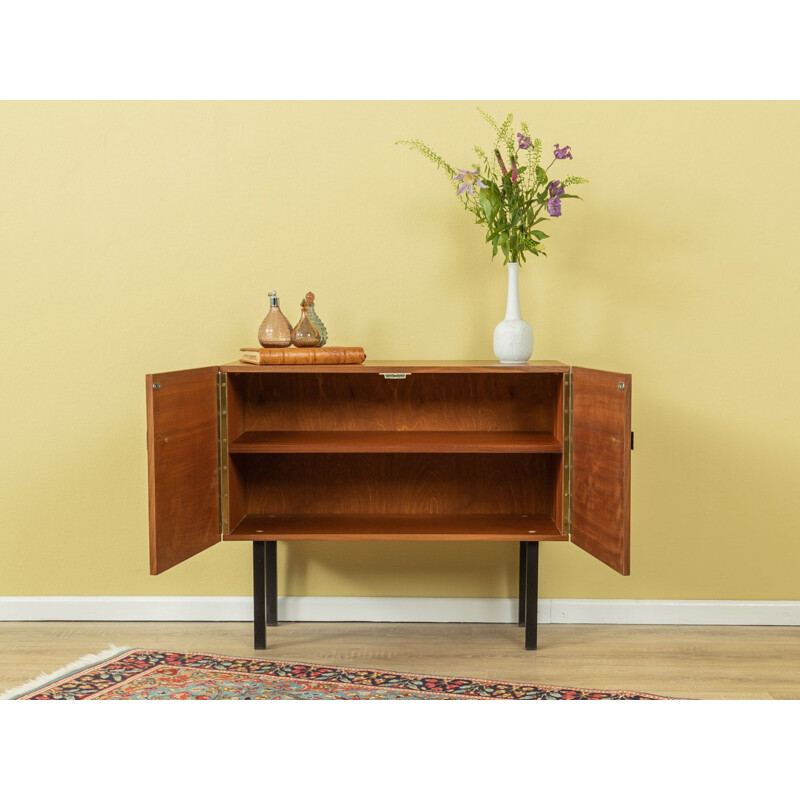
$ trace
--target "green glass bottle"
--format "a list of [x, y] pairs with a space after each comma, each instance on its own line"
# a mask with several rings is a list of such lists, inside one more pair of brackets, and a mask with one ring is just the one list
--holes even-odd
[[313, 292], [308, 292], [306, 295], [306, 301], [308, 305], [308, 311], [309, 317], [321, 336], [320, 346], [324, 346], [328, 338], [327, 330], [325, 326], [317, 315], [315, 307], [315, 296]]

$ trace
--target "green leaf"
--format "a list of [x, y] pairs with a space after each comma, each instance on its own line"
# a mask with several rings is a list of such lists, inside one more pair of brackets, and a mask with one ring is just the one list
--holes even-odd
[[485, 190], [480, 191], [479, 199], [480, 205], [488, 221], [492, 220], [494, 216], [494, 210], [489, 191]]
[[536, 178], [538, 183], [545, 185], [550, 182], [549, 181], [547, 174], [545, 170], [538, 165], [536, 168]]
[[537, 230], [533, 230], [532, 232], [531, 230], [531, 235], [540, 241], [545, 238], [549, 238], [549, 235], [541, 231]]
[[490, 184], [487, 189], [480, 190], [479, 201], [487, 220], [491, 225], [499, 211], [501, 204], [501, 200], [500, 193], [494, 185]]

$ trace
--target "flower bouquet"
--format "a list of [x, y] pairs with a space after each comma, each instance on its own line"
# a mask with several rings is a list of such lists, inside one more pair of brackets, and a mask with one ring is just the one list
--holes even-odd
[[501, 364], [519, 364], [527, 362], [533, 352], [533, 334], [531, 326], [521, 318], [519, 302], [518, 277], [519, 263], [526, 261], [526, 254], [546, 255], [543, 240], [550, 237], [540, 227], [551, 219], [561, 217], [563, 200], [578, 197], [566, 192], [567, 187], [588, 182], [585, 178], [569, 175], [562, 179], [550, 179], [548, 173], [554, 163], [573, 159], [570, 146], [554, 145], [553, 158], [546, 168], [541, 165], [542, 143], [539, 138], [532, 140], [528, 125], [522, 122], [516, 134], [512, 128], [513, 117], [510, 113], [500, 125], [487, 113], [478, 107], [479, 112], [495, 131], [495, 138], [491, 157], [480, 147], [473, 148], [479, 159], [470, 169], [456, 169], [419, 139], [396, 142], [419, 152], [446, 172], [451, 181], [457, 183], [456, 195], [475, 217], [477, 224], [486, 225], [486, 242], [492, 245], [492, 259], [501, 251], [508, 266], [508, 290], [506, 316], [494, 329], [494, 351]]
[[528, 126], [524, 121], [515, 134], [512, 128], [513, 115], [509, 114], [500, 125], [486, 112], [478, 108], [479, 113], [492, 127], [496, 135], [491, 158], [480, 146], [474, 148], [480, 163], [472, 163], [472, 169], [456, 169], [419, 139], [397, 141], [417, 151], [445, 171], [451, 180], [457, 183], [456, 195], [476, 218], [476, 223], [487, 226], [486, 241], [492, 245], [492, 258], [501, 250], [505, 256], [504, 263], [517, 263], [526, 261], [526, 254], [545, 255], [543, 240], [549, 235], [538, 228], [541, 224], [560, 216], [562, 200], [579, 197], [565, 192], [568, 186], [589, 182], [583, 178], [569, 174], [562, 180], [551, 180], [547, 174], [555, 163], [573, 159], [570, 146], [555, 145], [551, 163], [545, 168], [541, 166], [542, 143], [539, 138], [532, 140]]

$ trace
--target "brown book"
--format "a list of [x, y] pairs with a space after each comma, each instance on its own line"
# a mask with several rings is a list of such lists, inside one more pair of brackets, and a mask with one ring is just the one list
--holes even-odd
[[355, 364], [363, 362], [367, 358], [362, 347], [326, 347], [290, 348], [251, 348], [241, 348], [240, 362], [259, 365], [278, 364]]

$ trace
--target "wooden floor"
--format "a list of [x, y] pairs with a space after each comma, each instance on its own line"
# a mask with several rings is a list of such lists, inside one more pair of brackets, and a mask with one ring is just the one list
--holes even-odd
[[0, 693], [84, 656], [114, 646], [208, 652], [320, 663], [599, 689], [635, 690], [675, 697], [706, 699], [800, 699], [800, 627], [780, 627], [588, 625], [548, 624], [539, 627], [539, 649], [533, 653], [523, 650], [523, 629], [509, 624], [285, 623], [268, 630], [268, 650], [253, 651], [251, 623], [55, 622], [1, 622], [0, 627]]

